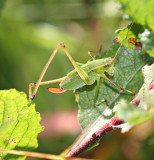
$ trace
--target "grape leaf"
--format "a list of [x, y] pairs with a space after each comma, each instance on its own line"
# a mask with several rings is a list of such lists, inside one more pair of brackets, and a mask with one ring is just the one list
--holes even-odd
[[[141, 41], [147, 53], [149, 53], [150, 56], [154, 57], [154, 50], [153, 46], [154, 42], [154, 9], [153, 11], [154, 1], [152, 0], [145, 1], [143, 0], [136, 0], [134, 4], [134, 1], [132, 0], [118, 0], [121, 4], [121, 10], [126, 14], [136, 23], [141, 24], [138, 26], [142, 26], [142, 28], [146, 28], [144, 32], [142, 31], [143, 33], [139, 35], [140, 40], [138, 39], [135, 40], [137, 41]], [[135, 38], [137, 37], [132, 37]]]
[[[154, 118], [154, 104], [153, 100], [154, 94], [154, 88], [150, 88], [149, 90], [149, 86], [153, 83], [152, 82], [154, 83], [154, 64], [150, 65], [152, 66], [144, 66], [142, 70], [145, 77], [144, 83], [138, 94], [132, 102], [130, 105], [129, 102], [123, 99], [118, 103], [118, 107], [116, 113], [118, 118], [122, 119], [126, 122], [128, 122], [122, 130], [122, 132], [124, 132], [128, 130], [132, 127], [139, 124], [144, 122], [150, 119]], [[132, 104], [134, 103], [135, 101], [135, 104], [139, 104], [137, 106]]]
[[119, 34], [118, 39], [121, 41], [124, 39], [127, 33], [127, 32], [129, 33], [128, 34], [125, 41], [124, 42], [125, 47], [128, 46], [132, 45], [130, 44], [134, 45], [135, 44], [131, 44], [134, 42], [128, 43], [129, 39], [130, 39], [132, 38], [136, 41], [133, 43], [140, 42], [140, 40], [138, 36], [139, 33], [143, 33], [144, 31], [144, 27], [142, 25], [134, 23], [131, 28], [132, 29], [128, 32], [128, 31], [130, 29], [128, 28], [115, 30], [117, 31], [115, 32]]
[[[30, 151], [34, 149], [38, 146], [37, 140], [37, 136], [43, 129], [43, 128], [40, 124], [40, 119], [41, 121], [40, 115], [39, 113], [35, 111], [35, 104], [31, 101], [27, 100], [26, 94], [18, 91], [14, 89], [9, 89], [11, 90], [1, 90], [0, 93], [0, 148], [3, 149], [10, 149], [23, 150]], [[5, 153], [1, 155], [5, 158], [3, 159], [16, 160], [22, 160], [26, 158], [25, 156], [10, 155]]]
[[135, 2], [134, 4], [134, 0], [116, 0], [120, 2], [121, 6], [121, 10], [131, 18], [132, 20], [133, 21], [142, 25], [149, 29], [154, 30], [154, 9], [153, 11], [154, 1], [152, 0], [147, 0], [149, 1], [141, 0], [135, 0]]
[[[94, 98], [96, 90], [96, 82], [94, 85], [88, 86], [88, 85], [76, 90], [76, 101], [78, 102], [79, 106], [78, 118], [81, 126], [84, 130], [86, 128], [94, 122], [103, 112], [106, 108], [106, 102], [105, 104], [106, 100], [110, 106], [110, 110], [111, 109], [113, 108], [115, 103], [120, 99], [118, 98], [124, 98], [130, 101], [133, 99], [133, 96], [124, 91], [123, 94], [122, 92], [106, 80], [100, 84], [98, 97], [97, 101], [101, 104], [96, 106], [94, 102]], [[136, 48], [136, 50], [133, 44], [128, 42], [128, 39], [126, 39], [124, 44], [118, 54], [114, 62], [115, 69], [113, 77], [108, 77], [111, 79], [120, 86], [129, 90], [137, 93], [141, 86], [143, 82], [143, 78], [141, 73], [141, 69], [143, 65], [143, 61], [142, 48]], [[113, 43], [112, 47], [107, 51], [96, 56], [96, 58], [109, 57], [114, 57], [115, 54], [118, 49], [120, 44], [118, 43]], [[102, 123], [104, 123], [114, 115], [109, 115], [111, 116], [102, 117]], [[126, 28], [119, 32], [118, 40], [123, 36], [124, 30], [128, 30], [128, 28]], [[129, 33], [129, 37], [134, 37], [134, 35], [132, 31], [130, 35]]]

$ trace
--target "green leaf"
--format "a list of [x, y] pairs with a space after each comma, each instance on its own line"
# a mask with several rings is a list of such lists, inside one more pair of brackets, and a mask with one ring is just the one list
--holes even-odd
[[145, 29], [145, 30], [142, 34], [138, 35], [140, 36], [141, 43], [142, 41], [143, 46], [145, 49], [147, 53], [150, 53], [148, 54], [152, 57], [154, 57], [154, 46], [153, 48], [154, 44], [154, 32], [149, 31], [151, 30]]
[[154, 11], [153, 7], [154, 5], [154, 1], [152, 0], [147, 0], [149, 1], [143, 0], [117, 0], [120, 2], [121, 6], [121, 10], [130, 17], [130, 19], [136, 23], [138, 23], [152, 30], [154, 30]]
[[[94, 98], [96, 90], [96, 82], [94, 85], [88, 86], [88, 85], [76, 90], [76, 101], [78, 102], [79, 106], [78, 118], [81, 125], [83, 129], [87, 128], [89, 126], [105, 111], [106, 107], [106, 100], [110, 106], [110, 110], [114, 107], [115, 103], [119, 101], [120, 98], [124, 98], [130, 101], [134, 98], [130, 93], [129, 95], [126, 91], [122, 92], [106, 80], [100, 84], [98, 97], [97, 102], [98, 100], [98, 105], [95, 105], [94, 100]], [[128, 42], [128, 39], [126, 39], [124, 44], [120, 50], [114, 62], [115, 71], [114, 72], [114, 76], [112, 77], [108, 77], [111, 79], [120, 86], [129, 90], [137, 93], [141, 86], [143, 82], [143, 77], [141, 73], [141, 69], [143, 65], [143, 60], [142, 49], [141, 47], [136, 49], [133, 45]], [[113, 43], [112, 47], [107, 51], [96, 56], [96, 58], [109, 57], [114, 57], [114, 56], [118, 49], [120, 45], [119, 43]], [[103, 124], [115, 114], [113, 113], [112, 113], [108, 116], [106, 116], [102, 117], [102, 121], [101, 124]], [[128, 28], [121, 30], [119, 33], [118, 40], [121, 39], [121, 35], [123, 38], [123, 32], [124, 34], [126, 29]], [[129, 33], [129, 37], [133, 37], [135, 36], [131, 29], [131, 32]]]
[[[136, 38], [136, 35], [134, 31], [134, 37], [131, 37], [136, 39], [136, 43], [138, 41], [141, 41], [147, 53], [152, 57], [154, 57], [154, 50], [153, 46], [154, 42], [154, 9], [153, 11], [154, 1], [152, 0], [147, 0], [149, 1], [141, 0], [136, 0], [134, 4], [134, 0], [118, 0], [121, 4], [121, 10], [131, 18], [133, 22], [140, 24], [138, 27], [139, 30], [141, 28], [142, 28], [140, 34], [140, 40]], [[144, 32], [143, 32], [143, 28], [146, 28]], [[140, 28], [139, 27], [140, 25]], [[137, 35], [138, 37], [138, 34]], [[129, 38], [129, 35], [128, 36]]]
[[140, 40], [138, 36], [138, 34], [143, 32], [144, 31], [144, 27], [142, 25], [134, 23], [132, 26], [130, 31], [129, 32], [128, 31], [129, 29], [129, 27], [123, 28], [124, 29], [119, 29], [115, 32], [119, 34], [118, 37], [118, 38], [121, 42], [125, 37], [127, 33], [128, 32], [128, 35], [127, 36], [125, 41], [124, 42], [125, 46], [130, 46], [131, 44], [133, 48], [133, 44], [129, 43], [128, 42], [130, 38], [134, 38], [135, 40], [135, 42], [140, 42]]
[[[1, 90], [0, 93], [0, 148], [3, 149], [14, 149], [19, 150], [30, 151], [34, 149], [38, 146], [37, 139], [38, 133], [40, 133], [43, 129], [43, 128], [40, 124], [40, 119], [41, 121], [40, 115], [39, 113], [35, 111], [35, 104], [31, 101], [27, 100], [27, 97], [25, 93], [19, 92], [14, 89], [9, 89], [11, 90]], [[22, 160], [26, 158], [26, 157], [21, 156], [11, 155], [3, 153], [3, 155], [4, 159], [15, 160]]]
[[[150, 66], [147, 65], [143, 67], [142, 71], [145, 77], [143, 86], [141, 88], [138, 94], [132, 102], [133, 104], [135, 101], [139, 103], [139, 105], [138, 106], [134, 105], [132, 105], [127, 101], [123, 99], [119, 102], [117, 111], [116, 112], [117, 116], [121, 119], [122, 119], [126, 122], [130, 122], [124, 127], [124, 131], [129, 125], [129, 129], [134, 126], [144, 122], [150, 119], [154, 118], [154, 103], [153, 99], [154, 95], [154, 87], [153, 89], [149, 89], [150, 84], [153, 82], [154, 82], [154, 64]], [[130, 126], [131, 124], [131, 127]]]
[[[154, 118], [154, 114], [153, 109], [148, 111], [144, 110], [145, 109], [138, 108], [134, 105], [129, 105], [129, 102], [128, 102], [123, 99], [119, 102], [117, 113], [117, 116], [121, 119], [122, 119], [126, 122], [130, 122], [128, 123], [132, 124], [132, 128], [134, 125], [137, 125], [153, 118]], [[141, 104], [140, 107], [143, 107]], [[154, 94], [153, 95], [154, 97]]]

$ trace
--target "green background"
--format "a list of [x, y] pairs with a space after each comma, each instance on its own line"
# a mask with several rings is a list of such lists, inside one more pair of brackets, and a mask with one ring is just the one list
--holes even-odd
[[[29, 83], [37, 81], [42, 70], [50, 55], [58, 43], [64, 42], [68, 50], [76, 61], [84, 63], [89, 59], [88, 52], [90, 50], [98, 50], [102, 44], [103, 51], [109, 48], [114, 38], [116, 37], [115, 30], [126, 26], [130, 22], [122, 19], [122, 15], [118, 8], [118, 4], [111, 0], [75, 0], [77, 1], [66, 0], [6, 0], [4, 4], [0, 17], [0, 89], [6, 89], [15, 88], [20, 91], [25, 91], [28, 95], [28, 87]], [[148, 141], [148, 136], [151, 132], [147, 134], [144, 138], [138, 139], [130, 133], [123, 135], [119, 134], [119, 132], [111, 132], [108, 136], [104, 137], [99, 147], [87, 152], [84, 156], [89, 158], [110, 159], [150, 159], [152, 155], [154, 145], [153, 141]], [[42, 114], [49, 113], [54, 113], [63, 110], [69, 111], [72, 110], [77, 110], [77, 105], [73, 93], [69, 91], [62, 94], [55, 94], [49, 93], [47, 89], [50, 86], [41, 86], [39, 89], [34, 101], [36, 104], [36, 110]], [[45, 153], [58, 154], [61, 152], [72, 143], [76, 136], [77, 135], [66, 135], [44, 138], [45, 139], [39, 138], [39, 147], [36, 151]], [[43, 80], [50, 80], [64, 76], [73, 68], [63, 51], [61, 49], [50, 66]], [[134, 154], [126, 153], [127, 148], [132, 148], [131, 145], [135, 146], [137, 151]], [[55, 87], [59, 85], [51, 85]]]

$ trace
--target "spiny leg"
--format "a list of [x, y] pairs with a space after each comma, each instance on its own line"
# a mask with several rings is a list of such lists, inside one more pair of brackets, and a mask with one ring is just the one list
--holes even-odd
[[74, 60], [66, 49], [64, 43], [59, 43], [61, 44], [58, 44], [54, 51], [52, 53], [42, 72], [37, 82], [34, 90], [32, 96], [30, 92], [31, 92], [31, 85], [30, 85], [29, 89], [29, 93], [30, 97], [29, 95], [30, 98], [28, 99], [33, 100], [36, 94], [40, 84], [43, 78], [45, 73], [54, 57], [57, 52], [57, 49], [58, 51], [59, 47], [62, 47], [65, 53], [71, 62], [81, 78], [86, 84], [87, 84], [91, 83], [89, 82], [89, 78], [86, 72], [78, 66]]
[[64, 51], [70, 60], [77, 72], [81, 78], [86, 84], [90, 84], [90, 80], [88, 75], [82, 68], [77, 65], [77, 64], [71, 56], [69, 52], [67, 51], [64, 44], [62, 45], [61, 45]]
[[[60, 46], [60, 44], [58, 44], [54, 51], [52, 53], [44, 68], [37, 82], [34, 90], [32, 95], [28, 97], [31, 97], [28, 99], [33, 100], [36, 94], [39, 87], [40, 83], [41, 82], [43, 78], [45, 73], [46, 73], [46, 71], [48, 68], [50, 64], [56, 53]], [[29, 89], [30, 91], [30, 88]]]
[[105, 75], [105, 79], [118, 88], [123, 91], [125, 90], [126, 91], [132, 95], [135, 96], [135, 93], [125, 89], [121, 87], [117, 84], [107, 77]]

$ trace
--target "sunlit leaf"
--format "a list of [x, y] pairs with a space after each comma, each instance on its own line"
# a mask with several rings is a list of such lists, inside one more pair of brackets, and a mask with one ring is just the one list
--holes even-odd
[[134, 4], [134, 0], [117, 0], [120, 2], [121, 6], [121, 10], [130, 17], [130, 19], [137, 23], [138, 23], [146, 27], [152, 29], [150, 30], [154, 30], [154, 15], [153, 17], [154, 13], [153, 7], [154, 5], [154, 1], [152, 0], [144, 1], [146, 0], [135, 0], [135, 2]]
[[[3, 149], [12, 149], [30, 151], [34, 149], [38, 146], [37, 139], [38, 133], [40, 133], [43, 129], [43, 128], [40, 124], [40, 119], [41, 121], [40, 115], [39, 113], [35, 111], [35, 104], [32, 102], [27, 100], [26, 94], [24, 93], [19, 92], [14, 89], [9, 89], [11, 90], [1, 90], [0, 93], [0, 148]], [[27, 157], [12, 155], [8, 155], [3, 153], [2, 156], [3, 154], [4, 159], [15, 160], [19, 159], [20, 160], [24, 159]]]

